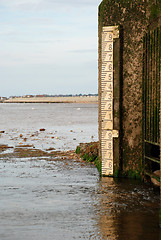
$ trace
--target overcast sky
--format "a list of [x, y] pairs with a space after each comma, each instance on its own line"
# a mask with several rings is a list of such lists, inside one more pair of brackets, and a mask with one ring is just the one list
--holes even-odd
[[0, 92], [0, 96], [5, 96], [31, 94], [40, 94], [44, 93], [51, 94], [62, 94], [97, 93], [97, 47], [98, 43], [97, 28], [97, 18], [98, 6], [102, 0], [0, 0], [0, 47], [1, 51], [0, 64], [0, 77], [1, 81]]

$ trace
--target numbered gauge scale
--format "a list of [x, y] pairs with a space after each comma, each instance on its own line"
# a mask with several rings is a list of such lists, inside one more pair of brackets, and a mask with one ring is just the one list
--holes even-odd
[[113, 110], [114, 106], [113, 97], [114, 75], [113, 70], [113, 61], [114, 55], [113, 50], [114, 38], [118, 37], [119, 31], [118, 33], [117, 27], [103, 27], [102, 38], [102, 60], [101, 81], [101, 118], [102, 122], [101, 127], [101, 136], [102, 168], [102, 175], [112, 176], [113, 174], [113, 137], [117, 137], [118, 133], [118, 132], [113, 129]]

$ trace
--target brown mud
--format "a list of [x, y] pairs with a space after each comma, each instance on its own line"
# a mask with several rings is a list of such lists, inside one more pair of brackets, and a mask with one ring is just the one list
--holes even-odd
[[[26, 145], [16, 146], [15, 148], [10, 146], [4, 145], [0, 145], [0, 158], [4, 158], [8, 157], [10, 158], [14, 157], [18, 158], [39, 157], [60, 157], [63, 159], [73, 159], [77, 160], [80, 159], [80, 156], [76, 154], [74, 150], [66, 151], [55, 151], [54, 148], [52, 148], [46, 149], [46, 151], [39, 149], [37, 149], [33, 146], [35, 145]], [[11, 153], [5, 153], [6, 149], [7, 150], [11, 148], [13, 148], [13, 152]]]
[[[0, 158], [10, 158], [14, 157], [18, 158], [39, 157], [58, 157], [62, 159], [72, 159], [82, 161], [87, 159], [82, 158], [86, 155], [89, 157], [87, 158], [94, 157], [98, 157], [98, 142], [91, 142], [89, 143], [80, 143], [78, 147], [76, 148], [79, 149], [80, 147], [80, 151], [78, 152], [74, 150], [62, 151], [55, 150], [55, 148], [49, 148], [44, 150], [36, 148], [35, 147], [33, 144], [23, 144], [15, 146], [16, 147], [5, 145], [0, 145]], [[13, 149], [13, 151], [8, 153], [9, 152], [4, 152], [8, 150], [9, 149]]]
[[[65, 164], [68, 165], [70, 161], [73, 162], [80, 164], [80, 166], [84, 166], [90, 164], [95, 164], [90, 162], [89, 163], [84, 159], [83, 158], [81, 154], [77, 154], [75, 150], [63, 151], [58, 151], [53, 148], [46, 149], [45, 151], [40, 149], [35, 148], [34, 145], [29, 145], [25, 144], [27, 145], [22, 145], [14, 147], [12, 147], [5, 145], [0, 145], [0, 159], [12, 159], [14, 158], [19, 159], [30, 158], [28, 159], [37, 158], [37, 159], [46, 158], [48, 162], [49, 161], [64, 161]], [[5, 153], [8, 149], [13, 149], [13, 152]], [[88, 143], [84, 143], [83, 145], [85, 150], [85, 145], [88, 150]]]

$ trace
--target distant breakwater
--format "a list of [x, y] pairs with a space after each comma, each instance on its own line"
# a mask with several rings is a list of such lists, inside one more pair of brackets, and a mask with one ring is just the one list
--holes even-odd
[[3, 101], [3, 103], [92, 103], [97, 104], [98, 102], [98, 97], [96, 96], [80, 96], [82, 97], [76, 96], [72, 96], [74, 97], [33, 97], [29, 98], [25, 97], [9, 98], [9, 99]]

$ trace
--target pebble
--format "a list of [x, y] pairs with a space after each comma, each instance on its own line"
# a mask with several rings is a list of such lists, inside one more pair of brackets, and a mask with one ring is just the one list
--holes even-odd
[[42, 128], [40, 129], [38, 130], [40, 131], [45, 131], [47, 129]]

